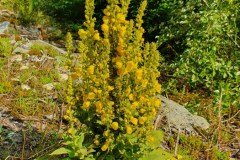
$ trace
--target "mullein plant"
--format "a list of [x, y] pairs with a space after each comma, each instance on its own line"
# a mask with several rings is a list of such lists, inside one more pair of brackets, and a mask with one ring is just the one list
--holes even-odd
[[160, 56], [155, 43], [144, 43], [143, 34], [145, 30], [141, 27], [143, 22], [142, 18], [147, 4], [147, 0], [143, 0], [138, 11], [138, 14], [135, 20], [127, 20], [128, 8], [131, 0], [107, 0], [108, 4], [104, 10], [103, 23], [101, 26], [101, 32], [95, 29], [96, 18], [93, 17], [94, 11], [94, 0], [86, 0], [85, 7], [85, 29], [80, 29], [78, 33], [80, 38], [79, 47], [79, 56], [77, 59], [77, 63], [73, 63], [70, 56], [72, 48], [72, 38], [70, 34], [67, 35], [68, 62], [66, 66], [71, 70], [71, 75], [68, 81], [68, 86], [66, 100], [68, 104], [68, 109], [64, 118], [69, 121], [69, 128], [67, 132], [68, 136], [73, 142], [67, 143], [74, 151], [74, 155], [80, 159], [83, 154], [81, 148], [77, 142], [78, 135], [84, 133], [86, 140], [82, 141], [91, 155], [96, 159], [138, 159], [149, 151], [153, 146], [155, 139], [152, 133], [154, 129], [153, 120], [160, 105], [160, 101], [155, 95], [161, 91], [161, 87], [157, 79], [160, 74], [158, 70]]

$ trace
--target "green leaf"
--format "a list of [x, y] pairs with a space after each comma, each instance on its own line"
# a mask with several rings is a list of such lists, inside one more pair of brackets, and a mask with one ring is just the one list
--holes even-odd
[[164, 136], [164, 132], [160, 130], [155, 130], [151, 132], [151, 134], [155, 139], [155, 140], [152, 145], [155, 147], [158, 147], [160, 144], [162, 140], [163, 142]]
[[79, 147], [83, 147], [82, 146], [84, 139], [84, 134], [82, 132], [79, 137], [77, 139], [77, 144]]
[[176, 160], [176, 158], [174, 158], [174, 155], [167, 152], [161, 149], [157, 149], [153, 151], [146, 155], [142, 158], [139, 159], [142, 160], [166, 160], [170, 159], [172, 160]]
[[70, 151], [70, 150], [63, 147], [60, 148], [54, 151], [50, 154], [48, 155], [58, 155], [67, 154], [72, 151]]

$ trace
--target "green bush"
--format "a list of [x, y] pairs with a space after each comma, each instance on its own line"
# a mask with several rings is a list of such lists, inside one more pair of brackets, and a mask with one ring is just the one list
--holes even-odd
[[237, 1], [229, 1], [214, 0], [202, 3], [189, 1], [183, 3], [182, 1], [176, 2], [180, 5], [177, 10], [171, 13], [174, 17], [167, 23], [168, 27], [162, 30], [158, 42], [159, 46], [163, 46], [170, 41], [175, 40], [181, 37], [180, 46], [184, 46], [182, 52], [176, 49], [177, 44], [169, 47], [175, 52], [175, 56], [170, 65], [166, 65], [168, 69], [174, 72], [172, 77], [183, 79], [192, 89], [203, 89], [215, 97], [214, 106], [221, 106], [216, 113], [218, 113], [233, 107], [240, 107], [240, 102], [239, 96], [240, 92], [240, 73], [239, 71], [240, 65], [239, 28], [238, 24], [239, 20], [239, 9], [240, 3]]

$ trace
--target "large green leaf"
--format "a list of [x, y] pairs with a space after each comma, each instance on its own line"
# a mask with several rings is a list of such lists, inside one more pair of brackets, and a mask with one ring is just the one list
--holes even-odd
[[60, 148], [54, 151], [50, 154], [48, 155], [58, 155], [67, 154], [72, 151], [70, 151], [70, 150], [63, 147]]
[[174, 155], [167, 152], [161, 149], [157, 149], [153, 151], [148, 154], [139, 160], [176, 160], [176, 158], [174, 158]]

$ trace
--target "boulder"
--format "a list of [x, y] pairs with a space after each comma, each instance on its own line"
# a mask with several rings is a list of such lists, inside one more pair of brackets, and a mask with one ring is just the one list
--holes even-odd
[[164, 128], [170, 129], [169, 128], [173, 131], [177, 131], [179, 130], [183, 133], [192, 134], [196, 133], [196, 129], [204, 130], [209, 129], [210, 125], [205, 118], [195, 115], [191, 114], [185, 107], [163, 96], [159, 95], [158, 98], [162, 101], [161, 106], [160, 113], [159, 113], [155, 122], [155, 127]]
[[62, 54], [66, 54], [68, 53], [64, 50], [55, 46], [48, 43], [44, 41], [40, 40], [32, 40], [31, 42], [35, 44], [39, 44], [44, 46], [53, 48], [53, 49]]

